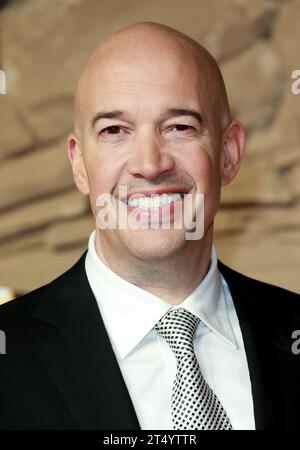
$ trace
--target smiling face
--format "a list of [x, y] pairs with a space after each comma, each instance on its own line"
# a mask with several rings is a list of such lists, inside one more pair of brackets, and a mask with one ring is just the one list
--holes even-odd
[[[237, 171], [243, 143], [242, 128], [235, 121], [229, 125], [228, 107], [219, 75], [209, 57], [164, 30], [142, 26], [114, 36], [87, 63], [76, 93], [76, 134], [69, 137], [69, 154], [77, 187], [82, 193], [89, 195], [92, 211], [96, 218], [99, 209], [96, 205], [97, 198], [103, 193], [115, 195], [118, 205], [118, 186], [127, 186], [129, 205], [122, 202], [122, 207], [130, 211], [135, 206], [146, 220], [155, 219], [158, 211], [163, 215], [167, 204], [171, 202], [171, 210], [181, 205], [183, 193], [204, 194], [204, 238], [211, 231], [214, 217], [219, 205], [221, 185], [229, 182]], [[197, 251], [200, 242], [186, 240], [186, 229], [117, 229], [97, 230], [97, 248], [117, 255], [129, 255], [144, 260], [165, 260], [179, 253]], [[152, 195], [161, 196], [154, 204], [148, 202], [147, 197]], [[224, 134], [224, 120], [229, 126]]]

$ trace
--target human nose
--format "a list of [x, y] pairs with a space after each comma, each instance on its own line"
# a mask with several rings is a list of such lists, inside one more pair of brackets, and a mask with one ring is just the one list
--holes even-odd
[[130, 149], [131, 154], [128, 163], [128, 170], [131, 175], [138, 176], [148, 179], [154, 179], [164, 172], [172, 171], [175, 164], [173, 157], [167, 150], [164, 144], [156, 134], [154, 130], [145, 130], [136, 135]]

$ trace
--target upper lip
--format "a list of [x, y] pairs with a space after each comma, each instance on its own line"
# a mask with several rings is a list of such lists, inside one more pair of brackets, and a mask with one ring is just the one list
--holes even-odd
[[124, 201], [128, 201], [129, 199], [138, 198], [142, 196], [148, 196], [166, 194], [171, 194], [179, 193], [183, 194], [188, 193], [191, 189], [190, 187], [184, 186], [173, 186], [169, 187], [161, 187], [154, 189], [149, 189], [141, 190], [133, 192], [128, 192], [127, 196], [121, 197], [120, 200]]

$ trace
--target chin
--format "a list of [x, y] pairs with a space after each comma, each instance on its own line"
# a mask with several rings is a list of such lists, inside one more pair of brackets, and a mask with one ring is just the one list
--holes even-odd
[[182, 251], [189, 241], [185, 241], [185, 230], [176, 230], [137, 230], [127, 231], [126, 235], [122, 234], [119, 239], [122, 244], [132, 256], [145, 261], [161, 261], [169, 259], [181, 251]]

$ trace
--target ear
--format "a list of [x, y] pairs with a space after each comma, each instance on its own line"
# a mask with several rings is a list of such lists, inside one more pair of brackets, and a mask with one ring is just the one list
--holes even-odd
[[234, 179], [238, 172], [240, 167], [241, 160], [243, 153], [245, 142], [245, 134], [244, 129], [241, 123], [234, 120], [230, 124], [225, 131], [222, 138], [222, 144], [220, 154], [220, 171], [221, 181], [222, 185], [227, 185]]
[[79, 191], [84, 195], [89, 195], [89, 188], [88, 179], [85, 167], [83, 156], [80, 147], [79, 141], [75, 135], [71, 134], [68, 138], [68, 155], [72, 168], [74, 181]]

